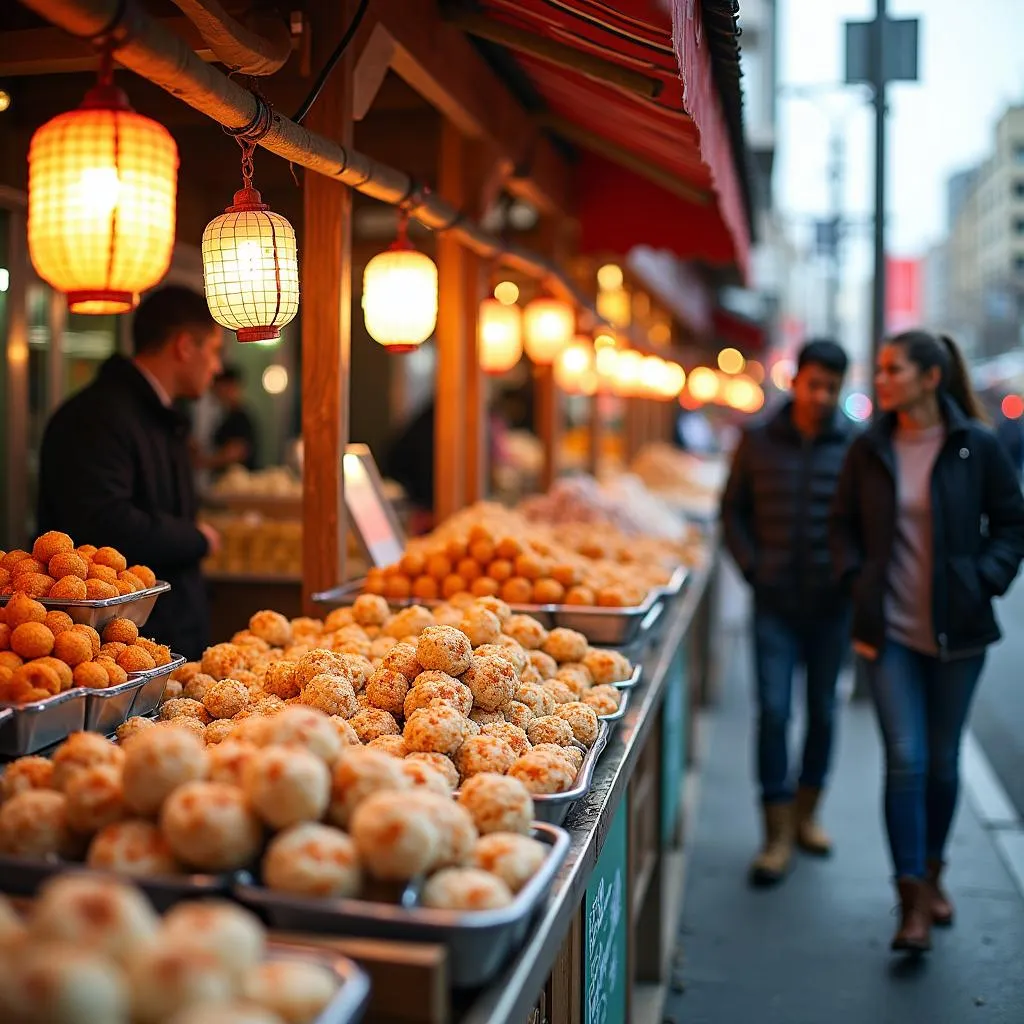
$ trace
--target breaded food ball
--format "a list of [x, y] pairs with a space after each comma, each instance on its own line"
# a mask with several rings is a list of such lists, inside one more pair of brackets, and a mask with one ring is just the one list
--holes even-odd
[[415, 710], [406, 722], [403, 734], [406, 746], [410, 752], [418, 751], [451, 754], [458, 750], [462, 744], [465, 736], [464, 727], [465, 718], [457, 709], [445, 704], [439, 704]]
[[262, 749], [254, 743], [232, 736], [207, 751], [208, 777], [210, 781], [226, 783], [241, 787], [247, 763]]
[[134, 576], [140, 580], [146, 589], [150, 589], [156, 586], [158, 582], [155, 575], [151, 569], [142, 565], [133, 565], [128, 569]]
[[401, 672], [387, 668], [382, 664], [374, 670], [366, 684], [365, 692], [371, 705], [396, 716], [404, 715], [404, 704], [411, 685], [410, 680]]
[[530, 579], [520, 576], [513, 575], [502, 583], [499, 593], [501, 599], [511, 605], [523, 605], [532, 603], [533, 585]]
[[[119, 685], [127, 681], [129, 675], [113, 659], [99, 657], [94, 661], [97, 665], [102, 667], [107, 674], [109, 686]], [[167, 682], [162, 696], [162, 700], [173, 699], [176, 689], [181, 684]]]
[[36, 659], [31, 665], [48, 667], [58, 674], [60, 685], [62, 691], [70, 688], [73, 683], [73, 672], [70, 666], [59, 659], [51, 656]]
[[122, 773], [120, 767], [101, 765], [84, 769], [74, 774], [65, 788], [67, 823], [73, 830], [84, 835], [91, 835], [129, 815], [124, 800]]
[[332, 715], [330, 719], [341, 741], [343, 746], [357, 746], [361, 745], [361, 741], [352, 726], [349, 720], [337, 715]]
[[117, 571], [111, 567], [102, 565], [98, 563], [90, 563], [87, 573], [87, 582], [92, 579], [115, 587], [117, 580]]
[[518, 893], [540, 869], [547, 857], [547, 849], [544, 844], [530, 837], [515, 833], [497, 832], [480, 837], [474, 849], [473, 860], [474, 866], [500, 878], [508, 887], [512, 893]]
[[485, 596], [474, 601], [472, 608], [482, 608], [495, 614], [503, 627], [513, 613], [507, 603], [494, 596]]
[[4, 617], [6, 624], [12, 632], [22, 624], [30, 622], [45, 623], [47, 611], [45, 606], [25, 593], [14, 593], [6, 605]]
[[104, 643], [121, 643], [127, 645], [135, 643], [139, 636], [138, 626], [128, 618], [116, 618], [106, 625], [101, 636]]
[[417, 636], [429, 626], [434, 624], [434, 619], [429, 609], [419, 605], [414, 605], [402, 610], [386, 623], [382, 628], [384, 634], [399, 640]]
[[466, 864], [470, 861], [479, 833], [469, 812], [453, 800], [450, 792], [439, 794], [423, 788], [416, 788], [406, 796], [410, 806], [418, 807], [425, 812], [438, 830], [439, 844], [435, 858], [430, 870]]
[[249, 621], [249, 630], [258, 638], [275, 647], [286, 647], [292, 640], [292, 627], [290, 622], [286, 617], [275, 611], [269, 610], [262, 610], [254, 614]]
[[91, 600], [108, 600], [120, 596], [120, 592], [115, 584], [105, 582], [105, 581], [93, 578], [89, 578], [85, 581], [86, 595], [86, 599]]
[[564, 663], [558, 669], [555, 678], [564, 681], [576, 694], [581, 694], [593, 685], [593, 679], [588, 669], [581, 663]]
[[204, 725], [209, 723], [211, 717], [204, 704], [198, 701], [182, 697], [163, 702], [158, 713], [161, 720], [168, 721], [180, 717], [193, 718]]
[[7, 765], [0, 776], [0, 803], [10, 799], [19, 793], [35, 789], [51, 789], [52, 785], [54, 766], [50, 759], [38, 756], [24, 756]]
[[182, 696], [200, 702], [202, 702], [207, 692], [217, 681], [207, 674], [199, 671], [185, 682], [182, 689]]
[[350, 898], [357, 895], [362, 885], [362, 868], [355, 842], [341, 830], [315, 822], [308, 822], [291, 827], [273, 838], [262, 860], [262, 879], [270, 889], [308, 897]]
[[289, 660], [281, 660], [268, 665], [263, 681], [263, 688], [267, 693], [286, 700], [299, 695], [301, 689], [298, 677], [294, 674], [297, 662]]
[[603, 684], [592, 688], [583, 695], [583, 702], [594, 709], [598, 716], [612, 715], [616, 713], [621, 703], [622, 693], [612, 685]]
[[530, 665], [536, 670], [541, 679], [553, 678], [556, 674], [558, 669], [558, 665], [555, 659], [541, 650], [530, 650], [528, 656]]
[[127, 649], [128, 644], [120, 642], [103, 642], [97, 656], [100, 656], [115, 660]]
[[569, 702], [556, 708], [555, 715], [565, 721], [571, 726], [575, 739], [587, 747], [592, 746], [596, 740], [599, 732], [600, 723], [596, 712], [593, 708], [582, 702]]
[[[43, 664], [41, 659], [14, 668], [10, 676], [10, 695], [5, 699], [14, 703], [22, 703], [39, 700], [61, 692], [62, 687], [60, 674], [53, 666]], [[19, 657], [12, 653], [10, 657]]]
[[502, 723], [506, 721], [503, 711], [489, 711], [478, 707], [474, 707], [469, 716], [470, 720], [482, 727], [491, 724]]
[[525, 704], [517, 700], [513, 700], [505, 707], [504, 714], [507, 722], [525, 731], [530, 723], [535, 717], [533, 711]]
[[452, 867], [438, 872], [428, 879], [423, 889], [422, 904], [426, 907], [437, 909], [467, 911], [478, 911], [498, 909], [510, 905], [513, 901], [513, 896], [506, 883], [494, 875], [476, 868]]
[[548, 637], [548, 630], [539, 622], [530, 616], [521, 614], [511, 616], [504, 626], [502, 632], [516, 640], [527, 651], [539, 650]]
[[202, 705], [212, 719], [230, 719], [248, 706], [249, 702], [249, 689], [241, 682], [231, 678], [211, 683], [206, 689], [202, 701]]
[[109, 676], [103, 665], [89, 661], [84, 661], [74, 667], [73, 680], [73, 686], [89, 689], [106, 689], [111, 685]]
[[496, 614], [486, 608], [475, 605], [467, 609], [465, 614], [459, 625], [459, 630], [467, 636], [471, 642], [473, 647], [494, 643], [501, 634], [502, 630], [501, 622]]
[[200, 950], [216, 958], [232, 977], [240, 981], [246, 973], [257, 968], [266, 953], [266, 936], [262, 924], [252, 912], [224, 899], [207, 899], [178, 904], [167, 912], [163, 919], [161, 940], [184, 947]]
[[328, 805], [331, 786], [331, 775], [325, 763], [309, 751], [299, 747], [272, 747], [264, 747], [247, 759], [243, 771], [242, 789], [250, 805], [268, 826], [277, 830], [305, 821], [316, 821], [323, 817]]
[[406, 758], [401, 761], [401, 769], [414, 789], [425, 789], [443, 796], [450, 797], [455, 788], [448, 776], [427, 762]]
[[543, 689], [549, 693], [556, 702], [556, 706], [575, 701], [576, 695], [570, 685], [563, 680], [555, 679], [546, 680], [542, 685]]
[[203, 722], [196, 718], [188, 716], [180, 716], [166, 721], [160, 721], [156, 723], [159, 728], [180, 730], [188, 732], [205, 744], [206, 726]]
[[528, 834], [534, 815], [534, 806], [530, 791], [516, 778], [496, 773], [481, 773], [468, 778], [459, 790], [458, 803], [469, 812], [481, 834], [504, 831]]
[[533, 602], [537, 604], [562, 604], [565, 594], [565, 587], [558, 580], [548, 577], [535, 580], [533, 587]]
[[470, 593], [476, 598], [496, 597], [500, 590], [500, 585], [498, 581], [489, 576], [480, 576], [473, 580], [470, 586]]
[[417, 659], [417, 647], [415, 642], [409, 641], [398, 641], [383, 657], [379, 667], [398, 672], [407, 678], [411, 683], [423, 670]]
[[582, 766], [584, 755], [583, 751], [576, 745], [561, 746], [556, 744], [545, 743], [535, 745], [533, 750], [539, 752], [546, 752], [554, 755], [566, 761], [570, 766], [576, 775]]
[[68, 738], [53, 754], [54, 770], [52, 780], [53, 789], [64, 790], [74, 775], [83, 769], [102, 765], [121, 767], [125, 762], [127, 754], [124, 750], [97, 733], [83, 731], [70, 734]]
[[262, 964], [246, 976], [243, 992], [246, 1000], [275, 1014], [285, 1024], [311, 1024], [319, 1018], [333, 998], [338, 988], [337, 976], [323, 964], [297, 960], [271, 960]]
[[378, 751], [394, 758], [403, 759], [407, 756], [408, 752], [404, 739], [401, 735], [381, 735], [366, 744], [367, 749]]
[[570, 745], [574, 737], [572, 726], [556, 714], [534, 718], [527, 728], [527, 735], [531, 744], [555, 744], [561, 746]]
[[391, 614], [386, 601], [380, 596], [368, 594], [358, 596], [352, 606], [351, 611], [354, 621], [363, 626], [384, 626], [389, 619]]
[[165, 801], [160, 814], [160, 827], [177, 859], [183, 863], [201, 871], [215, 872], [239, 869], [251, 863], [259, 852], [263, 834], [259, 819], [250, 807], [242, 790], [229, 784], [195, 781], [179, 787]]
[[471, 710], [473, 705], [473, 694], [465, 684], [445, 673], [435, 672], [423, 672], [416, 678], [415, 683], [406, 696], [403, 707], [404, 715], [407, 719], [417, 710], [426, 707], [442, 704], [452, 707], [465, 717]]
[[43, 623], [28, 622], [16, 627], [11, 634], [10, 641], [10, 648], [23, 659], [30, 660], [48, 656], [54, 648], [55, 639], [52, 633]]
[[[361, 802], [352, 813], [350, 832], [368, 872], [378, 879], [389, 881], [405, 881], [431, 869], [436, 862], [441, 846], [439, 829], [429, 810], [420, 804], [411, 801], [407, 792], [376, 792]], [[406, 781], [399, 767], [398, 774]]]
[[514, 749], [502, 737], [489, 734], [468, 737], [455, 754], [454, 759], [463, 781], [481, 772], [494, 772], [504, 775], [515, 760], [517, 755]]
[[532, 746], [524, 729], [508, 722], [494, 723], [482, 726], [481, 735], [496, 737], [504, 741], [514, 752], [517, 757], [526, 753]]
[[582, 662], [589, 649], [589, 643], [584, 635], [574, 630], [559, 627], [552, 630], [542, 645], [542, 650], [560, 663], [569, 662]]
[[68, 613], [58, 610], [48, 610], [46, 616], [44, 623], [51, 633], [56, 637], [62, 633], [73, 628], [74, 622]]
[[495, 645], [503, 650], [505, 657], [512, 661], [516, 669], [517, 673], [522, 672], [528, 664], [528, 652], [513, 638], [503, 634], [496, 640]]
[[204, 739], [207, 746], [217, 745], [230, 737], [236, 728], [238, 723], [232, 719], [217, 719], [212, 722], [205, 728]]
[[517, 759], [507, 773], [521, 782], [535, 795], [560, 793], [572, 787], [576, 773], [566, 759], [535, 749]]
[[71, 832], [67, 820], [65, 795], [54, 790], [30, 789], [17, 794], [0, 805], [0, 852], [20, 857], [43, 858], [50, 856], [71, 856], [76, 850], [78, 841]]
[[168, 938], [137, 949], [127, 963], [127, 979], [131, 995], [132, 1019], [137, 1024], [162, 1024], [177, 1013], [206, 1004], [222, 1004], [228, 1002], [234, 993], [235, 983], [218, 958], [203, 950], [171, 943]]
[[139, 637], [136, 642], [136, 646], [140, 647], [152, 657], [156, 666], [161, 667], [169, 664], [173, 659], [170, 649], [166, 645], [160, 644], [143, 637]]
[[202, 740], [189, 731], [179, 728], [162, 727], [144, 730], [131, 737], [124, 745], [123, 779], [125, 802], [134, 813], [143, 816], [155, 815], [169, 794], [182, 785], [204, 777], [208, 767], [208, 761]]
[[581, 661], [589, 670], [594, 683], [599, 684], [606, 684], [626, 681], [631, 677], [632, 667], [628, 659], [618, 651], [591, 648]]
[[331, 766], [342, 752], [343, 747], [340, 737], [329, 716], [313, 708], [291, 705], [267, 719], [257, 741], [263, 746], [276, 745], [304, 747]]
[[112, 547], [106, 546], [99, 548], [93, 556], [92, 563], [110, 567], [116, 572], [121, 572], [127, 570], [127, 562], [123, 555]]
[[348, 719], [358, 710], [358, 705], [353, 687], [347, 675], [333, 674], [324, 672], [313, 676], [303, 687], [300, 699], [303, 704], [317, 709], [329, 715], [339, 715]]
[[47, 564], [31, 557], [20, 559], [10, 571], [10, 578], [11, 586], [16, 589], [20, 589], [20, 580], [31, 575], [48, 575], [47, 570]]
[[156, 662], [152, 655], [138, 644], [127, 646], [124, 652], [116, 659], [116, 663], [128, 673], [132, 673], [148, 671], [156, 667]]
[[[350, 625], [355, 624], [356, 620], [353, 611], [352, 607], [342, 607], [331, 610], [324, 620], [324, 631], [329, 633]], [[386, 617], [391, 614], [385, 603]]]
[[133, 716], [117, 727], [116, 736], [119, 743], [123, 744], [131, 737], [138, 733], [154, 727], [155, 723], [149, 718], [141, 716]]
[[457, 789], [459, 782], [459, 774], [451, 758], [443, 754], [432, 752], [413, 752], [406, 755], [405, 760], [428, 765], [443, 775], [451, 790]]
[[360, 654], [342, 652], [341, 656], [345, 673], [349, 679], [356, 693], [364, 689], [374, 669], [372, 662], [368, 656]]
[[245, 653], [237, 646], [227, 643], [213, 645], [204, 652], [201, 662], [201, 668], [203, 672], [217, 680], [233, 677], [234, 673], [246, 667]]
[[347, 678], [347, 669], [341, 655], [333, 651], [321, 648], [317, 648], [303, 655], [299, 660], [294, 669], [293, 678], [300, 688], [304, 687], [309, 681], [321, 674], [327, 674]]
[[347, 826], [356, 808], [370, 795], [382, 791], [409, 789], [409, 781], [403, 773], [398, 759], [378, 750], [348, 747], [334, 768], [328, 817], [329, 821], [342, 828]]
[[474, 704], [485, 710], [501, 710], [513, 697], [519, 685], [519, 681], [514, 668], [509, 661], [495, 657], [474, 657], [473, 663], [468, 671], [463, 675], [462, 680], [472, 693]]
[[37, 538], [33, 544], [32, 557], [43, 563], [48, 563], [50, 559], [59, 554], [74, 552], [75, 548], [74, 542], [68, 534], [57, 531], [48, 531]]
[[459, 676], [469, 668], [472, 660], [472, 646], [466, 633], [449, 626], [433, 625], [427, 627], [418, 638], [416, 653], [417, 662], [427, 671], [440, 671], [452, 676]]
[[375, 708], [367, 708], [356, 713], [350, 720], [350, 724], [361, 742], [367, 744], [384, 735], [399, 735], [401, 731], [393, 715], [388, 712]]
[[427, 575], [421, 575], [412, 580], [409, 595], [414, 599], [418, 601], [434, 601], [438, 599], [440, 592], [440, 586], [438, 581], [432, 577]]
[[370, 653], [369, 657], [374, 667], [377, 667], [377, 662], [385, 656], [398, 642], [393, 637], [383, 636], [378, 636], [372, 641]]

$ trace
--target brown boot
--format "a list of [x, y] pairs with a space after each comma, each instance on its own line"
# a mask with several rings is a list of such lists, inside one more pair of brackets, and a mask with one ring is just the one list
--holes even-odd
[[952, 925], [955, 911], [951, 900], [941, 885], [941, 876], [944, 866], [941, 861], [929, 859], [927, 866], [927, 882], [933, 923], [938, 926], [947, 927]]
[[763, 804], [764, 843], [761, 850], [750, 866], [750, 882], [758, 886], [771, 886], [781, 881], [787, 872], [792, 858], [794, 834], [793, 806], [789, 803]]
[[930, 927], [932, 921], [930, 891], [925, 881], [913, 878], [902, 878], [897, 881], [901, 915], [900, 925], [891, 943], [891, 950], [898, 951], [923, 952], [931, 949]]
[[815, 819], [815, 813], [823, 791], [807, 787], [800, 787], [797, 792], [795, 806], [797, 843], [805, 852], [818, 856], [829, 856], [832, 851], [832, 841]]

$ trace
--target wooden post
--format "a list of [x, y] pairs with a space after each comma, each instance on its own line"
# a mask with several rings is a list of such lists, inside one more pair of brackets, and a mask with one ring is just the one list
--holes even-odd
[[561, 391], [556, 385], [552, 366], [536, 366], [535, 371], [535, 415], [536, 431], [544, 449], [545, 457], [541, 486], [542, 490], [547, 491], [558, 477], [562, 429], [563, 429]]
[[[344, 581], [348, 526], [343, 494], [342, 460], [348, 438], [348, 407], [352, 302], [351, 273], [352, 193], [347, 187], [318, 173], [306, 172], [304, 184], [304, 204], [302, 308], [303, 550], [303, 601], [308, 615], [317, 612], [310, 595]], [[331, 75], [304, 124], [346, 146], [352, 143], [351, 91], [353, 59], [350, 51]], [[314, 64], [321, 67], [353, 15], [354, 0], [344, 0], [318, 9], [313, 36], [315, 43]]]
[[487, 382], [480, 366], [478, 347], [478, 324], [480, 304], [484, 296], [484, 273], [480, 258], [466, 249], [465, 254], [464, 337], [465, 411], [464, 432], [465, 444], [464, 477], [464, 500], [467, 505], [487, 498], [488, 485], [490, 436], [488, 409], [489, 398]]
[[590, 412], [588, 439], [588, 472], [596, 477], [600, 468], [603, 431], [603, 424], [600, 405], [600, 395], [596, 393], [589, 400], [589, 414]]

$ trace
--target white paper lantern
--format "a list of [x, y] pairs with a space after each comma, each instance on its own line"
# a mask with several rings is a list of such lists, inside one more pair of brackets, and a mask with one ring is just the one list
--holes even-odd
[[519, 361], [523, 353], [521, 312], [518, 306], [504, 304], [496, 299], [486, 299], [481, 304], [478, 322], [478, 344], [480, 367], [487, 374], [498, 375], [509, 372]]
[[407, 241], [403, 225], [396, 242], [390, 249], [372, 258], [364, 269], [362, 304], [366, 329], [372, 338], [392, 353], [408, 352], [416, 349], [432, 335], [436, 326], [438, 307], [438, 269], [429, 257], [413, 248]]
[[523, 315], [524, 343], [527, 354], [536, 365], [549, 365], [553, 363], [557, 355], [571, 341], [575, 325], [575, 312], [569, 304], [553, 298], [534, 299], [527, 306]]

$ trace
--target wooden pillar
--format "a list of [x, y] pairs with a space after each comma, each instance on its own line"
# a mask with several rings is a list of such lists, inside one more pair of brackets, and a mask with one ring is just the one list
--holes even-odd
[[[347, 187], [322, 175], [306, 171], [304, 185], [304, 205], [302, 305], [303, 558], [303, 601], [308, 615], [317, 613], [310, 596], [344, 580], [348, 527], [343, 494], [342, 460], [348, 438], [348, 407], [352, 302], [351, 271], [352, 193]], [[309, 128], [348, 146], [352, 141], [351, 90], [353, 63], [351, 49], [330, 76], [304, 124]], [[319, 8], [314, 26], [314, 65], [322, 66], [350, 20], [355, 3], [351, 0]]]
[[588, 453], [587, 468], [589, 473], [596, 477], [599, 469], [600, 463], [603, 429], [599, 394], [595, 394], [589, 398], [589, 412]]
[[[463, 402], [465, 412], [464, 425], [465, 456], [464, 461], [464, 500], [467, 505], [486, 499], [488, 493], [490, 430], [488, 411], [489, 399], [488, 383], [480, 367], [478, 344], [478, 325], [480, 304], [485, 295], [485, 273], [483, 260], [467, 250], [462, 254], [465, 262], [464, 323], [463, 335], [465, 388]], [[470, 212], [475, 216], [481, 212], [479, 203], [473, 201]], [[474, 176], [474, 184], [480, 177]]]
[[555, 382], [552, 366], [536, 366], [534, 383], [535, 391], [535, 416], [536, 432], [542, 444], [545, 455], [544, 467], [541, 482], [541, 490], [548, 491], [558, 476], [563, 422], [562, 394]]

